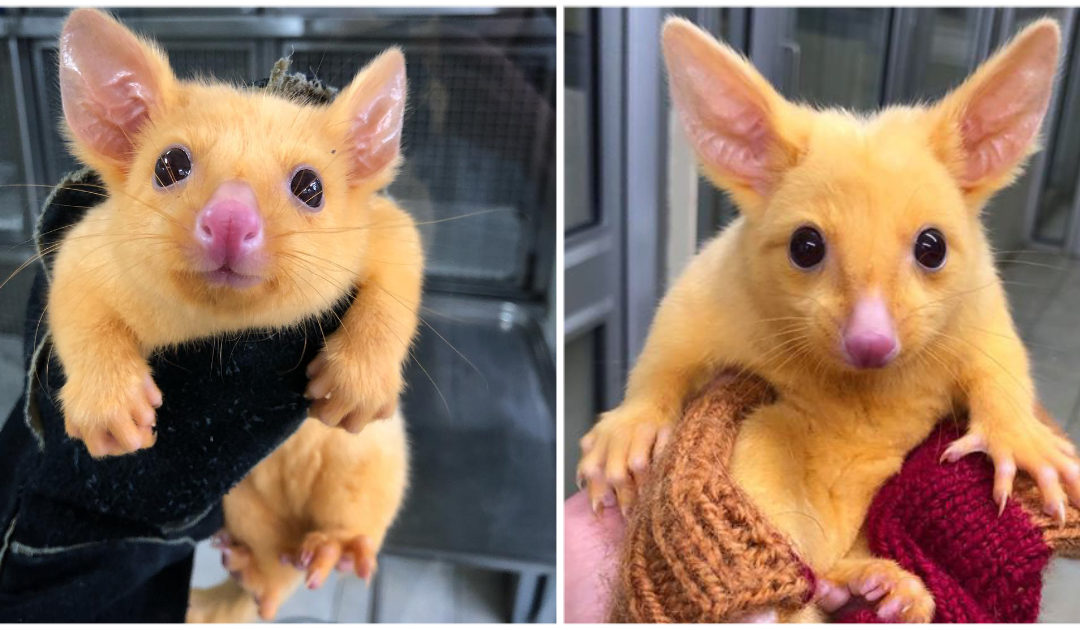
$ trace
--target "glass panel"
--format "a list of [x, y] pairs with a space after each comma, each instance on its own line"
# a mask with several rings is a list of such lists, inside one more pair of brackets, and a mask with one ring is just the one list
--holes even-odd
[[[1072, 48], [1066, 56], [1065, 65], [1060, 74], [1057, 97], [1056, 129], [1044, 129], [1043, 135], [1048, 161], [1034, 227], [1034, 238], [1041, 242], [1064, 245], [1077, 186], [1077, 171], [1080, 164], [1080, 119], [1074, 113], [1080, 110], [1080, 52], [1075, 35]], [[1016, 11], [1015, 29], [1019, 30], [1028, 22], [1046, 15], [1062, 20], [1065, 16], [1065, 9], [1025, 9]]]
[[800, 8], [795, 10], [795, 39], [799, 50], [789, 52], [796, 69], [797, 82], [790, 86], [791, 96], [804, 101], [825, 106], [839, 106], [862, 110], [871, 110], [879, 106], [881, 98], [888, 36], [889, 9], [848, 8]]
[[565, 117], [565, 228], [566, 232], [595, 223], [598, 219], [594, 185], [597, 173], [594, 157], [596, 101], [596, 76], [595, 39], [596, 9], [566, 8], [565, 13], [565, 86], [564, 95]]
[[577, 491], [575, 480], [576, 468], [581, 454], [578, 445], [580, 439], [592, 426], [598, 413], [597, 402], [599, 400], [597, 371], [600, 361], [597, 342], [603, 331], [602, 327], [590, 331], [565, 344], [564, 402], [565, 406], [564, 423], [564, 442], [566, 449], [564, 460], [565, 495], [568, 496]]
[[902, 96], [904, 100], [910, 102], [922, 99], [931, 100], [941, 97], [950, 89], [960, 83], [974, 66], [978, 53], [979, 9], [967, 8], [935, 8], [931, 9], [918, 9], [917, 19], [909, 49], [910, 53]]
[[11, 62], [10, 49], [5, 45], [0, 47], [0, 133], [5, 140], [0, 143], [0, 242], [15, 243], [28, 239], [30, 226], [26, 225], [26, 212], [29, 202], [26, 175], [23, 167], [21, 138], [15, 98], [14, 79]]

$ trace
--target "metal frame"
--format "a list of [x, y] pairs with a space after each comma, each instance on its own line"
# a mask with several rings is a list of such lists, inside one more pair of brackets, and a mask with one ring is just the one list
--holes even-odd
[[667, 109], [661, 63], [660, 34], [663, 16], [660, 8], [638, 8], [628, 12], [626, 23], [626, 41], [635, 42], [625, 50], [625, 178], [626, 254], [624, 271], [626, 275], [625, 326], [627, 364], [633, 364], [642, 349], [658, 302], [662, 294], [663, 245], [666, 241], [666, 224], [662, 215], [666, 211]]
[[[20, 48], [16, 37], [10, 35], [6, 38], [10, 58], [14, 96], [19, 130], [19, 140], [23, 164], [22, 165], [23, 174], [29, 184], [26, 190], [27, 205], [23, 209], [24, 222], [23, 230], [18, 240], [23, 241], [31, 237], [32, 227], [35, 223], [34, 209], [40, 205], [39, 199], [41, 194], [34, 184], [38, 183], [38, 172], [32, 148], [33, 137], [31, 118], [27, 110], [26, 87]], [[27, 243], [23, 248], [29, 251], [32, 247]]]
[[[1031, 248], [1050, 251], [1061, 251], [1064, 246], [1042, 242], [1036, 239], [1036, 222], [1048, 173], [1050, 151], [1044, 150], [1036, 154], [1029, 167], [1032, 174], [1032, 179], [1024, 212], [1024, 232]], [[1064, 81], [1058, 81], [1054, 88], [1048, 112], [1044, 119], [1040, 134], [1044, 137], [1059, 127], [1060, 105]], [[1064, 55], [1068, 58], [1076, 37], [1077, 8], [1065, 8], [1066, 17], [1062, 26], [1062, 38]], [[1010, 35], [1015, 24], [1015, 10], [1010, 8], [1004, 11], [999, 29], [997, 46], [1004, 43]], [[1072, 210], [1073, 217], [1079, 211], [1075, 203]], [[1072, 255], [1080, 255], [1080, 250], [1071, 250]], [[1067, 230], [1066, 239], [1070, 235]]]
[[590, 331], [599, 329], [598, 347], [597, 408], [610, 408], [620, 400], [626, 365], [625, 342], [622, 309], [625, 277], [621, 270], [624, 257], [624, 198], [623, 179], [625, 158], [623, 101], [625, 77], [623, 61], [625, 10], [612, 8], [596, 9], [597, 69], [595, 89], [597, 154], [604, 158], [597, 161], [596, 221], [565, 236], [564, 275], [564, 329], [566, 341], [572, 341]]

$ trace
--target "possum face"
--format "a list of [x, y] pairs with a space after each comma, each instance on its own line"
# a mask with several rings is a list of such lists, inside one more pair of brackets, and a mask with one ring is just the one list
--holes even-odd
[[1011, 182], [1031, 149], [1051, 93], [1060, 37], [1056, 24], [1048, 19], [1034, 23], [941, 102], [929, 107], [890, 108], [870, 118], [837, 111], [819, 111], [787, 102], [739, 55], [684, 20], [670, 19], [664, 29], [663, 42], [673, 100], [707, 176], [732, 194], [744, 218], [740, 249], [752, 294], [768, 321], [780, 322], [777, 335], [787, 354], [806, 354], [820, 365], [849, 370], [881, 368], [922, 353], [932, 354], [935, 340], [946, 338], [961, 303], [997, 286], [992, 259], [979, 219], [980, 209], [994, 192]]
[[168, 295], [219, 309], [254, 309], [299, 303], [326, 307], [354, 284], [366, 242], [364, 226], [369, 195], [391, 181], [399, 160], [401, 127], [406, 93], [404, 57], [392, 48], [369, 64], [328, 106], [298, 104], [267, 93], [175, 79], [163, 54], [102, 12], [82, 8], [71, 13], [60, 38], [60, 83], [67, 129], [74, 154], [101, 174], [112, 202], [108, 228], [116, 233], [116, 253], [125, 267], [154, 280]]

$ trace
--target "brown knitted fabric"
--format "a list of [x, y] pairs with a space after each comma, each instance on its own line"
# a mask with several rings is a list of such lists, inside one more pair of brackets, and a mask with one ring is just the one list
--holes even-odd
[[[754, 406], [772, 401], [773, 395], [767, 384], [759, 379], [725, 374], [716, 379], [689, 405], [666, 450], [644, 482], [627, 525], [609, 619], [615, 622], [728, 622], [765, 608], [775, 609], [783, 616], [804, 606], [812, 596], [814, 586], [811, 571], [800, 561], [782, 534], [769, 525], [726, 472], [739, 423]], [[1080, 510], [1068, 506], [1065, 527], [1042, 513], [1041, 498], [1034, 482], [1025, 475], [1018, 475], [1013, 498], [1020, 501], [1057, 555], [1080, 558]], [[1056, 427], [1049, 415], [1040, 407], [1039, 418]]]
[[668, 446], [647, 479], [628, 522], [610, 616], [611, 621], [647, 623], [668, 622], [724, 622], [767, 607], [789, 610], [801, 608], [812, 596], [813, 584], [810, 572], [794, 554], [789, 544], [761, 515], [729, 477], [726, 468], [741, 419], [749, 409], [772, 398], [767, 384], [757, 379], [722, 376], [689, 405]]
[[[1042, 497], [1034, 480], [1025, 474], [1019, 474], [1015, 481], [1013, 497], [1019, 501], [1034, 523], [1043, 530], [1044, 541], [1054, 550], [1055, 555], [1071, 558], [1080, 558], [1080, 511], [1070, 504], [1066, 503], [1066, 516], [1064, 526], [1055, 518], [1042, 513]], [[1048, 411], [1041, 404], [1036, 407], [1036, 416], [1060, 435], [1065, 435]]]

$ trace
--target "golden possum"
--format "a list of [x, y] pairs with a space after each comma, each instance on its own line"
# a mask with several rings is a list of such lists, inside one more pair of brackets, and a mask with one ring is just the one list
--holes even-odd
[[930, 621], [935, 604], [920, 580], [889, 560], [871, 558], [859, 531], [873, 495], [940, 418], [961, 407], [970, 411], [969, 432], [945, 452], [950, 461], [977, 450], [988, 454], [996, 468], [993, 498], [1004, 506], [1019, 468], [1037, 479], [1048, 513], [1063, 516], [1066, 499], [1080, 506], [1080, 467], [1074, 447], [1037, 420], [1027, 353], [1015, 330], [978, 214], [993, 193], [1011, 183], [1033, 146], [1051, 94], [1061, 36], [1055, 21], [1041, 20], [1028, 27], [941, 101], [929, 106], [891, 107], [869, 117], [786, 102], [743, 58], [685, 20], [668, 19], [662, 37], [672, 99], [707, 177], [733, 197], [741, 216], [703, 248], [664, 297], [629, 382], [623, 404], [605, 414], [583, 439], [578, 481], [586, 483], [595, 507], [612, 487], [624, 512], [634, 499], [636, 480], [665, 442], [688, 394], [700, 387], [719, 365], [739, 365], [771, 381], [781, 396], [776, 404], [758, 409], [745, 420], [730, 463], [735, 478], [824, 581], [823, 595], [841, 589], [874, 600], [879, 616], [906, 621]]
[[[369, 64], [328, 106], [303, 105], [269, 94], [214, 83], [177, 80], [164, 54], [100, 11], [80, 8], [70, 15], [60, 37], [60, 83], [66, 128], [74, 155], [100, 174], [108, 194], [61, 242], [49, 295], [49, 325], [67, 380], [60, 394], [68, 435], [83, 441], [93, 457], [120, 455], [154, 445], [155, 410], [162, 398], [146, 363], [152, 351], [205, 336], [254, 328], [289, 327], [326, 310], [354, 287], [361, 288], [338, 329], [308, 368], [312, 418], [292, 438], [254, 470], [225, 500], [226, 526], [235, 544], [229, 567], [259, 603], [259, 614], [270, 619], [302, 573], [281, 563], [282, 554], [295, 556], [315, 586], [339, 563], [367, 577], [374, 568], [374, 557], [401, 501], [406, 483], [407, 453], [402, 418], [395, 411], [402, 384], [402, 365], [417, 326], [423, 262], [420, 240], [411, 217], [377, 192], [392, 180], [400, 160], [400, 136], [406, 94], [404, 56], [391, 48]], [[224, 585], [208, 597], [196, 597], [195, 617], [241, 620], [254, 614], [250, 596]]]

